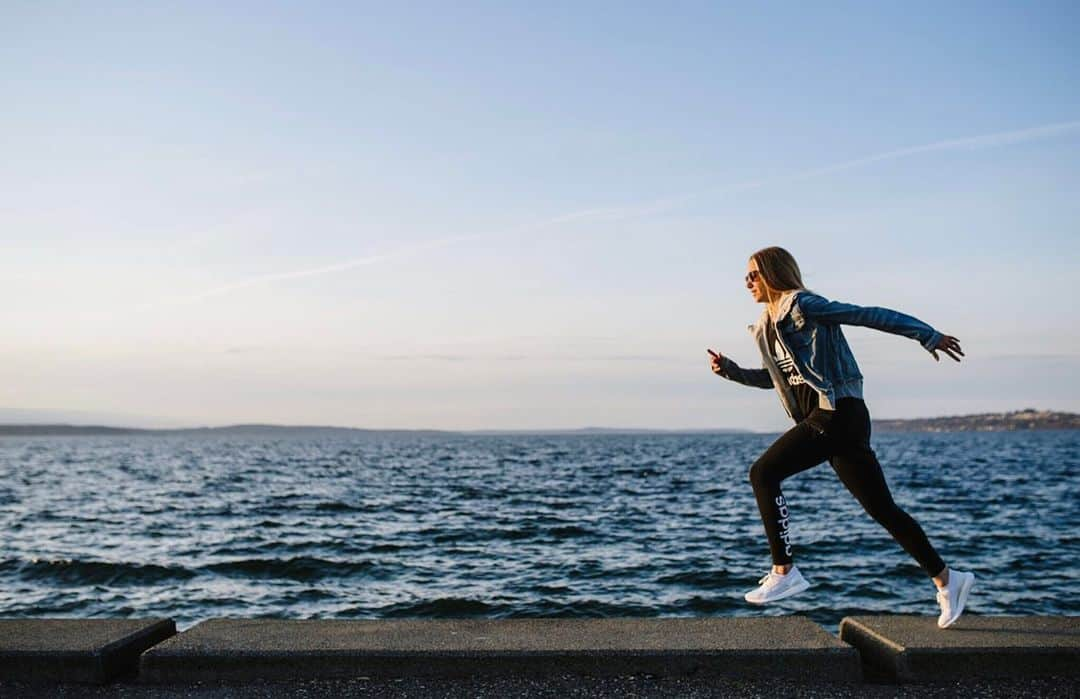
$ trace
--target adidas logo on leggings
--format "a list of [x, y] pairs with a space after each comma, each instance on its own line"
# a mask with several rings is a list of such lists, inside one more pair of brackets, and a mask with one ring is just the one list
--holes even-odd
[[791, 549], [789, 535], [789, 512], [787, 507], [785, 498], [780, 494], [774, 501], [779, 508], [779, 512], [780, 518], [778, 522], [781, 528], [779, 536], [785, 545], [785, 555], [791, 556]]

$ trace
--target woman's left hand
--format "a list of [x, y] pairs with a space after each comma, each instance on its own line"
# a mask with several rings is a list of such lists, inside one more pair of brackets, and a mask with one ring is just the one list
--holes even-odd
[[936, 351], [940, 350], [959, 363], [960, 359], [955, 355], [965, 356], [960, 347], [958, 339], [952, 336], [944, 335], [937, 345], [931, 351], [936, 361], [941, 361]]

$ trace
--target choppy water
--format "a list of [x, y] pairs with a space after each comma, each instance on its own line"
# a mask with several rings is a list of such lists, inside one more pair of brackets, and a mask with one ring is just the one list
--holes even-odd
[[[826, 464], [786, 481], [796, 561], [814, 587], [777, 607], [750, 607], [741, 597], [770, 566], [763, 530], [746, 474], [749, 464], [770, 444], [775, 435], [533, 436], [362, 436], [352, 437], [251, 438], [152, 436], [0, 439], [0, 616], [138, 617], [171, 615], [183, 629], [200, 619], [219, 616], [315, 618], [339, 617], [728, 616], [801, 613], [832, 629], [847, 614], [883, 612], [937, 614], [933, 585], [884, 530], [865, 514]], [[1079, 614], [1080, 606], [1076, 525], [1080, 432], [876, 434], [874, 444], [897, 502], [919, 521], [947, 563], [979, 576], [968, 611], [986, 614]]]

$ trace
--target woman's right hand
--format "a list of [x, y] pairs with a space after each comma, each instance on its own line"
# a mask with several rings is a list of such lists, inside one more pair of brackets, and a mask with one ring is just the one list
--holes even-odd
[[964, 352], [961, 350], [958, 339], [952, 336], [947, 335], [943, 335], [936, 346], [930, 350], [935, 360], [940, 361], [937, 351], [941, 351], [959, 363], [960, 359], [957, 355], [964, 356]]
[[722, 376], [722, 355], [707, 348], [707, 352], [710, 357], [710, 364], [712, 372], [718, 376]]

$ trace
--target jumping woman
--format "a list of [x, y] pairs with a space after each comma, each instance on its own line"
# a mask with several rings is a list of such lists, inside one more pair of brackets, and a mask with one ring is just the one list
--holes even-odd
[[781, 492], [781, 481], [828, 460], [838, 477], [870, 515], [885, 528], [935, 582], [941, 612], [937, 624], [941, 629], [952, 625], [961, 614], [974, 581], [974, 574], [949, 569], [929, 542], [921, 526], [894, 502], [880, 465], [870, 445], [871, 422], [862, 394], [862, 375], [841, 330], [841, 324], [864, 326], [915, 339], [939, 361], [938, 350], [958, 362], [963, 355], [957, 338], [943, 334], [916, 318], [886, 308], [858, 306], [829, 300], [804, 288], [799, 267], [791, 254], [781, 247], [768, 247], [751, 255], [745, 282], [755, 301], [767, 305], [757, 322], [749, 327], [763, 359], [763, 369], [743, 369], [730, 359], [709, 349], [711, 368], [715, 374], [748, 386], [776, 389], [786, 410], [796, 425], [778, 438], [750, 468], [749, 476], [768, 540], [773, 567], [744, 598], [752, 604], [764, 604], [790, 597], [810, 587], [794, 564], [789, 533], [790, 509]]

